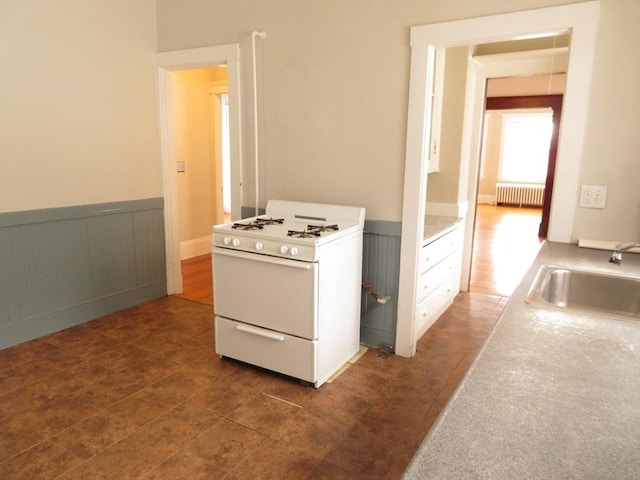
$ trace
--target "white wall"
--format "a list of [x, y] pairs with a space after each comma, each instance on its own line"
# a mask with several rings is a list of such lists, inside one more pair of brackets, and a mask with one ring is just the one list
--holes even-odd
[[[259, 43], [258, 59], [261, 135], [261, 204], [274, 197], [367, 206], [368, 219], [399, 221], [401, 217], [409, 66], [409, 26], [438, 22], [576, 2], [569, 0], [476, 1], [346, 0], [338, 2], [311, 0], [302, 2], [250, 0], [239, 2], [215, 0], [188, 1], [178, 0], [119, 2], [25, 1], [3, 0], [0, 7], [0, 212], [161, 196], [162, 191], [158, 145], [154, 52], [240, 42], [242, 77], [245, 205], [252, 205], [251, 30], [264, 28], [268, 37]], [[639, 120], [640, 112], [640, 60], [635, 49], [640, 42], [640, 1], [608, 0], [601, 3], [601, 17], [595, 59], [587, 135], [580, 182], [610, 186], [606, 210], [577, 209], [572, 238], [640, 238]], [[156, 48], [156, 9], [158, 35]]]
[[25, 1], [3, 0], [0, 4], [0, 212], [14, 211], [156, 197], [162, 196], [154, 57], [156, 42], [155, 2], [151, 0], [131, 1]]
[[[273, 197], [365, 205], [368, 218], [397, 221], [401, 220], [409, 65], [409, 26], [573, 3], [568, 0], [522, 0], [518, 2], [460, 0], [456, 2], [395, 0], [330, 2], [313, 0], [302, 2], [249, 0], [244, 2], [164, 0], [158, 3], [158, 41], [160, 51], [239, 42], [242, 57], [244, 157], [248, 166], [252, 163], [251, 64], [250, 34], [253, 29], [265, 29], [268, 38], [259, 42], [258, 59], [262, 172], [260, 204]], [[609, 0], [602, 2], [601, 26], [597, 41], [592, 97], [584, 102], [590, 102], [590, 123], [580, 175], [585, 182], [610, 185], [609, 205], [605, 211], [578, 211], [572, 237], [591, 236], [640, 237], [640, 183], [638, 179], [638, 119], [640, 58], [634, 50], [640, 42], [640, 1]], [[252, 204], [252, 169], [244, 168], [245, 204]]]
[[360, 0], [328, 1], [312, 0], [299, 2], [250, 0], [242, 2], [207, 0], [195, 2], [165, 0], [158, 3], [158, 45], [160, 51], [233, 43], [240, 43], [243, 105], [244, 205], [253, 205], [253, 168], [251, 66], [251, 31], [262, 28], [267, 34], [266, 40], [258, 40], [258, 65], [261, 178], [261, 206], [270, 198], [281, 198], [364, 205], [370, 219], [399, 221], [401, 217], [406, 133], [409, 67], [409, 27], [415, 25], [569, 3], [565, 0], [531, 0], [515, 2], [466, 0], [453, 2], [396, 0], [364, 1]]
[[174, 83], [176, 143], [177, 160], [185, 162], [186, 168], [185, 173], [177, 173], [178, 204], [180, 223], [180, 242], [211, 235], [211, 227], [215, 222], [213, 186], [214, 178], [213, 158], [212, 111], [209, 90], [212, 78], [212, 68], [203, 68], [172, 72]]
[[610, 240], [640, 240], [640, 57], [637, 50], [640, 43], [640, 1], [608, 0], [602, 2], [600, 28], [596, 45], [591, 98], [587, 99], [590, 105], [590, 113], [586, 128], [587, 146], [585, 150], [580, 179], [581, 184], [608, 185], [606, 210], [577, 208], [573, 231], [575, 238]]

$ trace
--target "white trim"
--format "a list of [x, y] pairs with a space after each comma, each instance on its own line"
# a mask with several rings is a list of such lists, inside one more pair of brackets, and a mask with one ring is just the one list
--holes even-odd
[[[576, 4], [420, 26], [411, 28], [411, 61], [403, 206], [401, 250], [396, 339], [396, 353], [411, 358], [415, 353], [416, 334], [415, 329], [417, 270], [419, 246], [422, 239], [427, 185], [422, 157], [422, 146], [425, 118], [425, 86], [428, 45], [443, 48], [539, 36], [552, 33], [571, 32], [571, 50], [557, 160], [555, 185], [551, 210], [551, 220], [548, 239], [556, 241], [570, 242], [576, 203], [578, 179], [584, 139], [595, 39], [600, 7], [599, 2], [586, 2]], [[467, 199], [475, 199], [477, 192], [477, 176], [480, 132], [477, 118], [466, 113], [463, 125], [463, 141], [461, 159], [460, 188], [466, 189]], [[473, 107], [483, 104], [478, 95], [485, 90], [476, 86], [480, 76], [476, 69], [470, 68], [467, 75], [466, 112], [476, 111]], [[465, 244], [463, 252], [462, 281], [468, 274], [472, 231], [475, 206], [472, 201], [465, 227]]]
[[223, 65], [227, 66], [229, 96], [231, 176], [231, 195], [232, 219], [239, 219], [242, 205], [242, 161], [241, 138], [241, 110], [239, 61], [240, 53], [238, 44], [223, 45], [156, 53], [156, 61], [158, 68], [158, 94], [162, 161], [163, 167], [163, 184], [165, 203], [164, 215], [166, 244], [165, 246], [167, 273], [167, 293], [172, 294], [182, 292], [182, 279], [180, 262], [179, 215], [177, 204], [177, 186], [175, 168], [175, 147], [173, 127], [172, 91], [173, 81], [171, 71], [176, 70]]
[[171, 72], [160, 68], [158, 75], [159, 103], [159, 112], [161, 151], [162, 161], [164, 202], [165, 246], [167, 285], [167, 294], [182, 293], [183, 289], [180, 260], [179, 245], [179, 236], [177, 182], [173, 167], [176, 163], [176, 149], [173, 129], [170, 127], [173, 116], [173, 82]]
[[226, 45], [213, 46], [164, 52], [157, 53], [156, 58], [156, 62], [157, 66], [167, 70], [179, 70], [184, 69], [214, 66], [224, 64], [230, 61], [239, 59], [239, 44], [224, 44]]
[[479, 194], [477, 197], [477, 204], [495, 205], [496, 203], [496, 195], [494, 194]]

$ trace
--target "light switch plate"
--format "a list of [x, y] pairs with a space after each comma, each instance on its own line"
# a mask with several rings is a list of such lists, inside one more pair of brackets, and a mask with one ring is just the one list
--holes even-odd
[[589, 208], [604, 209], [606, 205], [607, 186], [597, 185], [581, 185], [579, 207]]

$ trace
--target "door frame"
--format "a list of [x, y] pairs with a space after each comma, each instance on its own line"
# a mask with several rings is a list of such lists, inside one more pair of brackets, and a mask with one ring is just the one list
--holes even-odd
[[156, 58], [158, 81], [158, 95], [161, 153], [163, 175], [165, 247], [167, 286], [167, 294], [183, 293], [180, 253], [179, 218], [176, 170], [176, 156], [173, 103], [173, 82], [172, 71], [226, 65], [228, 70], [229, 117], [230, 125], [231, 188], [231, 197], [232, 219], [240, 218], [242, 199], [242, 161], [241, 138], [241, 105], [240, 100], [239, 43], [157, 53]]
[[[427, 168], [423, 154], [425, 123], [429, 121], [426, 116], [426, 68], [431, 58], [430, 48], [444, 48], [571, 32], [571, 50], [564, 106], [565, 125], [570, 124], [571, 129], [561, 127], [561, 142], [558, 147], [556, 189], [551, 208], [550, 241], [570, 242], [576, 205], [580, 165], [583, 149], [595, 43], [600, 7], [599, 1], [574, 4], [412, 27], [410, 41], [411, 49], [409, 95], [405, 165], [396, 339], [395, 351], [401, 356], [412, 357], [416, 350], [416, 330], [418, 263], [420, 248], [423, 240], [427, 185]], [[476, 84], [479, 75], [476, 69], [468, 69], [460, 165], [458, 207], [468, 202], [469, 212], [464, 219], [465, 226], [461, 280], [468, 285], [475, 207], [469, 200], [476, 198], [481, 116], [471, 114], [482, 110], [484, 95], [479, 99]]]
[[223, 158], [222, 147], [223, 139], [221, 122], [222, 108], [222, 94], [228, 94], [228, 81], [212, 81], [209, 88], [210, 102], [210, 106], [212, 114], [211, 123], [211, 128], [213, 139], [212, 157], [213, 171], [214, 173], [212, 181], [215, 212], [214, 216], [216, 224], [224, 222], [224, 211], [223, 194], [224, 188], [230, 188], [224, 185], [223, 169]]
[[487, 97], [485, 103], [485, 111], [490, 110], [522, 109], [533, 108], [551, 108], [553, 125], [551, 138], [549, 148], [549, 153], [542, 210], [542, 215], [538, 233], [538, 237], [546, 237], [548, 232], [552, 193], [554, 184], [558, 142], [559, 136], [559, 128], [561, 120], [563, 94], [554, 94], [552, 95], [541, 95], [498, 97]]

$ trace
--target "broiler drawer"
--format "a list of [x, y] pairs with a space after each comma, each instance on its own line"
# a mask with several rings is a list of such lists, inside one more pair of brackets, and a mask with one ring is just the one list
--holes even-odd
[[215, 345], [216, 353], [313, 383], [317, 382], [317, 340], [309, 340], [246, 324], [217, 316], [215, 320]]

